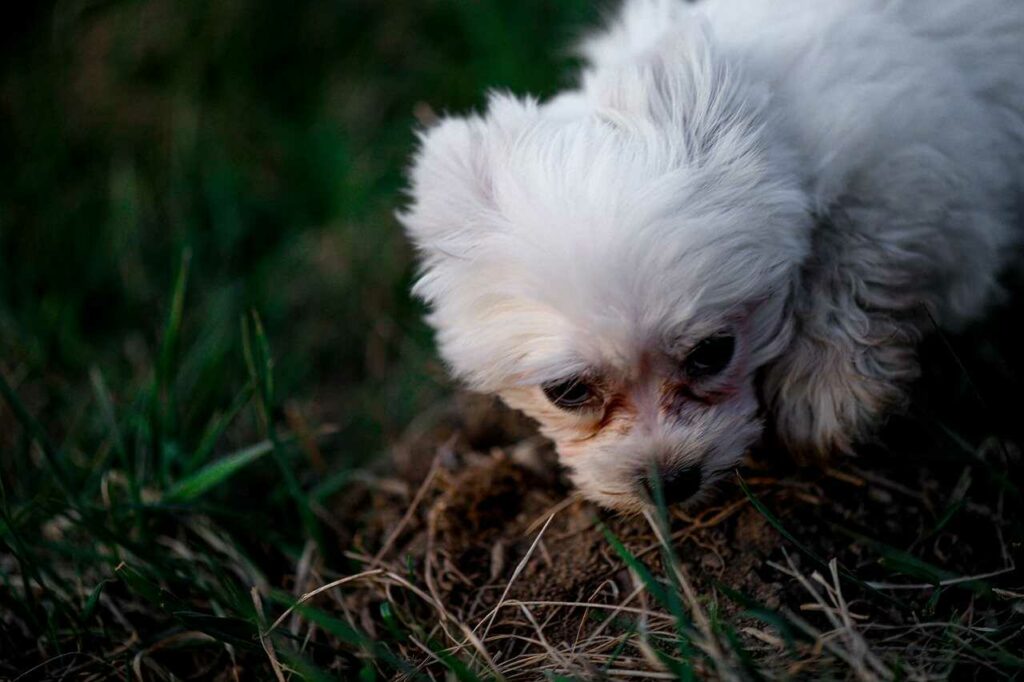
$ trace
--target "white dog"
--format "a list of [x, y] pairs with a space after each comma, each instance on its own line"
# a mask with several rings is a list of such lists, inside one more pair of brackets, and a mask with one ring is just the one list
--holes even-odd
[[422, 257], [422, 275], [414, 291], [428, 302], [442, 354], [454, 374], [476, 390], [495, 393], [537, 420], [586, 496], [606, 506], [626, 511], [641, 509], [653, 470], [671, 501], [690, 499], [735, 465], [770, 420], [785, 444], [797, 453], [816, 455], [848, 449], [897, 404], [917, 370], [914, 345], [935, 320], [954, 327], [980, 314], [997, 291], [998, 271], [1013, 257], [1024, 168], [1024, 2], [1017, 0], [711, 0], [693, 5], [677, 0], [628, 0], [617, 20], [582, 46], [586, 62], [578, 88], [544, 102], [495, 93], [482, 116], [450, 117], [425, 132], [411, 172], [411, 204], [401, 218]]

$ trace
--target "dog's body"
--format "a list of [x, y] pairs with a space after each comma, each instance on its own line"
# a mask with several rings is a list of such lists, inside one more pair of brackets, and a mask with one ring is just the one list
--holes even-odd
[[955, 327], [980, 314], [997, 291], [996, 278], [1015, 253], [1024, 163], [1024, 5], [1013, 0], [713, 0], [691, 5], [674, 0], [629, 0], [611, 28], [584, 44], [586, 63], [579, 87], [544, 103], [495, 95], [484, 117], [449, 118], [425, 133], [412, 173], [412, 204], [402, 218], [424, 259], [417, 291], [430, 305], [442, 353], [456, 375], [478, 390], [497, 393], [538, 420], [585, 494], [604, 505], [626, 510], [640, 507], [649, 472], [656, 467], [672, 498], [689, 498], [733, 465], [760, 436], [766, 417], [791, 449], [815, 455], [846, 448], [870, 431], [916, 373], [914, 345], [934, 320]]

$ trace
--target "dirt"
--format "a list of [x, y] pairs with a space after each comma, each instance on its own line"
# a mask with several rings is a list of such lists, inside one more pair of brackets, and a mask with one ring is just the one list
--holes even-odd
[[[359, 530], [351, 544], [368, 564], [389, 543], [379, 560], [420, 579], [451, 614], [469, 625], [484, 624], [499, 601], [506, 603], [490, 632], [513, 635], [501, 653], [505, 660], [536, 645], [521, 642], [540, 628], [551, 645], [571, 649], [604, 623], [587, 605], [652, 604], [609, 539], [615, 537], [656, 575], [666, 576], [660, 546], [646, 518], [613, 515], [576, 497], [550, 448], [527, 421], [490, 400], [464, 396], [420, 424], [375, 481], [357, 498], [349, 497]], [[942, 576], [971, 575], [1003, 567], [1023, 554], [1019, 543], [1009, 547], [1005, 541], [1006, 510], [998, 511], [987, 478], [992, 461], [1019, 471], [1019, 456], [1004, 449], [981, 450], [972, 463], [898, 460], [882, 448], [859, 457], [835, 461], [830, 468], [798, 468], [769, 448], [750, 457], [739, 474], [751, 493], [748, 497], [736, 479], [723, 483], [710, 503], [689, 512], [671, 510], [672, 544], [685, 573], [708, 608], [740, 630], [772, 631], [748, 609], [761, 608], [796, 614], [827, 632], [829, 621], [806, 606], [814, 599], [784, 568], [827, 574], [830, 559], [857, 578], [844, 581], [844, 593], [858, 617], [894, 628], [917, 618], [947, 618], [972, 607], [972, 590], [918, 590], [883, 594], [862, 585], [871, 580], [911, 583], [932, 579], [926, 566], [942, 566]], [[750, 647], [767, 647], [745, 635]], [[372, 603], [381, 595], [363, 594]]]

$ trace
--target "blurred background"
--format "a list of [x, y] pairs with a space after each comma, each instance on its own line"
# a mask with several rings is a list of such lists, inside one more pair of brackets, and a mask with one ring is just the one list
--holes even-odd
[[[138, 607], [138, 585], [158, 584], [180, 596], [191, 610], [244, 615], [252, 610], [244, 582], [226, 588], [217, 565], [201, 574], [195, 555], [214, 551], [189, 534], [198, 519], [214, 519], [227, 541], [274, 586], [291, 571], [312, 537], [338, 570], [342, 545], [324, 539], [325, 522], [312, 517], [361, 467], [380, 460], [415, 416], [451, 393], [418, 304], [409, 298], [413, 256], [395, 219], [417, 127], [444, 112], [466, 112], [480, 105], [488, 88], [548, 94], [571, 78], [569, 45], [598, 10], [585, 0], [430, 0], [261, 2], [257, 0], [59, 0], [27, 3], [6, 13], [0, 25], [0, 384], [0, 647], [0, 678], [34, 660], [112, 637], [92, 613], [101, 590]], [[103, 587], [127, 557], [132, 575], [150, 581]], [[191, 561], [166, 550], [167, 537], [190, 543]], [[142, 621], [164, 623], [170, 616], [156, 607]]]
[[417, 304], [410, 301], [411, 253], [392, 214], [402, 203], [403, 169], [415, 144], [415, 126], [442, 111], [464, 112], [480, 105], [487, 87], [545, 94], [563, 84], [572, 59], [563, 48], [596, 13], [590, 2], [411, 1], [357, 2], [346, 0], [275, 3], [251, 0], [183, 1], [96, 1], [37, 2], [3, 25], [0, 103], [0, 359], [44, 424], [88, 432], [89, 371], [100, 371], [118, 403], [149, 385], [182, 259], [189, 259], [173, 385], [177, 434], [186, 442], [203, 429], [212, 413], [228, 404], [246, 379], [240, 345], [240, 319], [251, 310], [260, 314], [272, 348], [278, 396], [337, 425], [344, 445], [334, 456], [354, 461], [379, 451], [425, 406], [447, 390]]

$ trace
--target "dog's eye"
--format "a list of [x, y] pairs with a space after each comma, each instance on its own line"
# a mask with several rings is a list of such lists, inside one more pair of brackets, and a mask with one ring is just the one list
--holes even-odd
[[687, 375], [692, 378], [708, 377], [718, 374], [728, 366], [733, 356], [735, 347], [735, 340], [733, 336], [727, 335], [717, 335], [705, 339], [696, 345], [687, 356], [684, 366]]
[[575, 410], [583, 408], [589, 404], [596, 398], [596, 394], [590, 386], [578, 378], [574, 377], [566, 380], [557, 380], [543, 385], [542, 389], [546, 397], [557, 407], [568, 410]]

